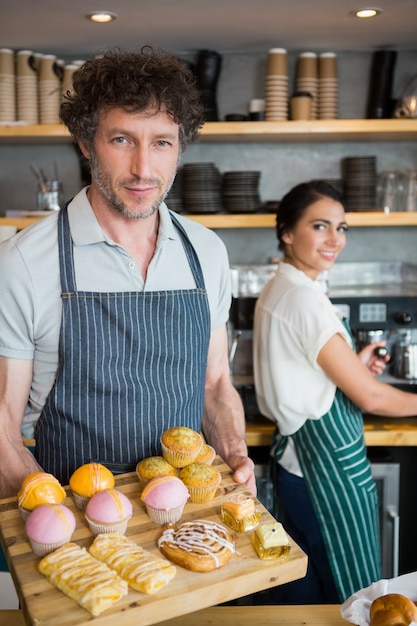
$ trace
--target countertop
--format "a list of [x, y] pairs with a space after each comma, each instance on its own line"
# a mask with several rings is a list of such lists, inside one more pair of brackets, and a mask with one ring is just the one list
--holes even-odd
[[[365, 439], [367, 446], [417, 446], [417, 417], [397, 418], [393, 417], [389, 418], [370, 415], [365, 415], [364, 419]], [[251, 447], [264, 446], [269, 446], [274, 429], [273, 423], [269, 420], [263, 417], [258, 417], [253, 420], [247, 420], [246, 425], [246, 435], [247, 445]]]
[[[162, 622], [158, 625], [161, 626], [209, 626], [274, 626], [279, 623], [288, 626], [346, 626], [350, 624], [340, 616], [340, 605], [305, 605], [303, 606], [256, 606], [216, 607], [205, 609], [177, 618]], [[18, 610], [0, 611], [0, 624], [10, 626], [25, 626], [23, 612]]]

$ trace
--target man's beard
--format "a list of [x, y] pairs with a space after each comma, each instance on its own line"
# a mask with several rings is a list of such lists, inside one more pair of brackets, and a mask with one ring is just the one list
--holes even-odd
[[[176, 171], [173, 176], [166, 190], [162, 192], [157, 200], [145, 211], [140, 211], [141, 207], [140, 202], [132, 208], [127, 206], [121, 199], [111, 185], [110, 177], [104, 173], [97, 160], [95, 153], [91, 152], [90, 168], [92, 177], [98, 190], [113, 209], [125, 217], [132, 219], [145, 219], [150, 217], [157, 212], [161, 204], [165, 199], [175, 179]], [[160, 183], [154, 179], [147, 180], [141, 180], [142, 183], [154, 185], [156, 181], [160, 190]], [[139, 179], [135, 179], [133, 183], [137, 183]]]

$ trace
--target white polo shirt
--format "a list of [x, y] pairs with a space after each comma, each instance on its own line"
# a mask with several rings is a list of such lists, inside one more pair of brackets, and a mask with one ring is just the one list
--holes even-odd
[[280, 261], [275, 277], [266, 285], [257, 302], [254, 325], [254, 371], [257, 400], [261, 413], [276, 423], [282, 435], [290, 435], [299, 430], [307, 419], [320, 419], [330, 408], [333, 402], [336, 387], [316, 361], [321, 349], [334, 334], [338, 333], [352, 346], [351, 339], [341, 320], [340, 314], [323, 292], [319, 285], [293, 266]]
[[[57, 238], [57, 212], [19, 233], [14, 237], [0, 244], [0, 356], [33, 360], [33, 381], [23, 425], [23, 435], [29, 438], [33, 437], [33, 428], [53, 383], [57, 368], [58, 345], [62, 311]], [[186, 257], [179, 232], [173, 225], [166, 204], [160, 207], [160, 224], [156, 250], [144, 281], [132, 257], [123, 247], [110, 240], [101, 229], [87, 198], [85, 187], [68, 205], [69, 222], [74, 246], [74, 262], [78, 291], [154, 291], [195, 288], [195, 282]], [[177, 214], [178, 219], [184, 227], [200, 261], [208, 294], [212, 331], [227, 322], [231, 300], [230, 273], [226, 248], [218, 235], [197, 223]]]

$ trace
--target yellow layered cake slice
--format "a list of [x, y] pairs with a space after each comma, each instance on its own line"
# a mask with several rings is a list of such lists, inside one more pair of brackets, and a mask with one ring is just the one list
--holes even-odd
[[95, 558], [84, 549], [74, 543], [70, 542], [50, 553], [41, 560], [38, 566], [39, 571], [55, 586], [93, 615], [96, 616], [108, 609], [128, 593], [128, 584], [117, 573]]
[[114, 570], [134, 589], [143, 593], [150, 594], [156, 593], [171, 581], [176, 576], [176, 567], [165, 559], [145, 550], [120, 533], [104, 533], [98, 535], [89, 549], [91, 554], [105, 563]]
[[257, 527], [252, 539], [253, 539], [253, 544], [258, 555], [262, 559], [284, 558], [289, 554], [290, 548], [290, 544], [289, 539], [281, 523], [274, 521], [263, 524]]

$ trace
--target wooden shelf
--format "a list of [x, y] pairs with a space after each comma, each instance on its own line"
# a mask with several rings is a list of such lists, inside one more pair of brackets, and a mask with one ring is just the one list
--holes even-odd
[[[275, 228], [275, 215], [271, 214], [208, 214], [204, 215], [200, 214], [189, 214], [185, 217], [200, 223], [210, 229]], [[354, 227], [384, 227], [417, 226], [417, 213], [397, 213], [387, 214], [375, 211], [376, 212], [367, 212], [347, 213], [346, 218], [349, 226]], [[36, 217], [26, 217], [22, 218], [14, 217], [2, 217], [0, 220], [0, 225], [14, 225], [20, 230], [44, 218]]]
[[[275, 228], [275, 214], [228, 214], [196, 215], [188, 214], [187, 218], [197, 221], [207, 227], [212, 229], [249, 228]], [[381, 211], [376, 211], [372, 212], [364, 212], [346, 213], [347, 224], [352, 227], [371, 227], [380, 226], [384, 227], [397, 226], [417, 226], [417, 213], [396, 213], [386, 214]]]
[[[371, 120], [355, 119], [351, 120], [340, 119], [336, 120], [287, 121], [279, 122], [207, 122], [201, 130], [199, 142], [273, 142], [282, 141], [289, 142], [381, 141], [414, 141], [417, 137], [417, 119], [397, 119]], [[6, 125], [0, 126], [0, 143], [54, 143], [66, 141], [72, 141], [70, 134], [63, 124], [55, 125]]]
[[287, 121], [279, 122], [214, 122], [208, 123], [203, 127], [200, 137], [200, 142], [274, 142], [283, 141], [288, 143], [301, 142], [375, 141], [411, 141], [417, 139], [417, 119], [399, 119], [371, 120], [355, 119], [351, 120], [339, 119], [337, 120]]

